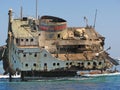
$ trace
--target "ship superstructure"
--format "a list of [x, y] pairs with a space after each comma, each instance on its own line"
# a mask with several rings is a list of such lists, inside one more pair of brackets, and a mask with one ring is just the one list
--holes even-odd
[[8, 32], [7, 45], [3, 48], [0, 49], [2, 53], [1, 52], [1, 56], [3, 60], [3, 64], [5, 72], [5, 74], [8, 73], [11, 75], [18, 73], [22, 74], [21, 75], [22, 80], [26, 77], [39, 77], [43, 76], [44, 77], [48, 77], [53, 76], [51, 77], [57, 76], [55, 77], [62, 76], [75, 76], [77, 71], [84, 70], [105, 70], [115, 64], [117, 65], [117, 62], [112, 59], [108, 54], [106, 51], [109, 49], [105, 50], [104, 49], [104, 42], [105, 38], [101, 35], [95, 31], [95, 30], [92, 26], [78, 27], [67, 27], [67, 21], [63, 19], [57, 17], [51, 16], [42, 16], [41, 18], [37, 19], [30, 17], [26, 17], [15, 19], [12, 18], [12, 10], [9, 10], [9, 19]]

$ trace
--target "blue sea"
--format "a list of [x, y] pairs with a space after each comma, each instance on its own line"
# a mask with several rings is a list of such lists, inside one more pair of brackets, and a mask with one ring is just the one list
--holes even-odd
[[15, 79], [11, 82], [10, 83], [8, 79], [0, 79], [0, 90], [120, 90], [120, 75], [115, 75], [117, 76], [111, 76], [95, 77], [91, 78], [85, 77], [72, 77], [66, 78], [68, 77], [64, 78], [46, 78], [45, 80], [45, 78], [40, 80], [30, 81], [26, 81], [22, 82], [18, 79]]
[[[87, 78], [89, 77], [71, 77], [67, 78], [69, 77], [61, 78], [44, 78], [40, 80], [30, 81], [20, 81], [20, 79], [13, 79], [13, 81], [11, 82], [9, 82], [9, 79], [0, 79], [0, 90], [120, 90], [120, 75], [116, 75], [114, 76], [110, 76], [94, 77], [90, 78], [92, 77]], [[0, 61], [0, 73], [3, 73], [2, 67], [2, 63]], [[119, 70], [120, 72], [120, 64], [118, 67], [117, 65], [117, 70]]]

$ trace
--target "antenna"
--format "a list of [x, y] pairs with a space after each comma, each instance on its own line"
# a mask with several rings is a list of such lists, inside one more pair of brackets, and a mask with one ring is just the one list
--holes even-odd
[[84, 20], [86, 24], [86, 27], [88, 27], [88, 20], [84, 15]]
[[36, 0], [36, 20], [38, 17], [38, 0]]
[[23, 15], [23, 11], [22, 0], [20, 2], [21, 7], [20, 5], [20, 17], [22, 20]]
[[22, 20], [23, 14], [23, 9], [21, 5], [20, 12], [20, 17]]
[[95, 28], [96, 21], [97, 15], [97, 8], [95, 14], [94, 23], [93, 28]]

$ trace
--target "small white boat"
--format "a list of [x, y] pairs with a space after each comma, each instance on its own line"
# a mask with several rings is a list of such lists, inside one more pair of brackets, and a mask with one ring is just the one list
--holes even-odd
[[80, 76], [87, 77], [96, 77], [105, 76], [109, 76], [120, 75], [120, 72], [116, 72], [112, 73], [108, 73], [96, 74], [84, 74]]
[[0, 75], [0, 78], [9, 78], [9, 75]]
[[[0, 75], [0, 78], [5, 78], [5, 79], [9, 78], [9, 75]], [[20, 75], [13, 75], [12, 78], [20, 78]]]

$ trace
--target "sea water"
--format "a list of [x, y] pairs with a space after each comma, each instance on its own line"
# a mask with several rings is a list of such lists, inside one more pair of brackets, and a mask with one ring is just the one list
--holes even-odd
[[[94, 77], [72, 77], [56, 78], [58, 77], [50, 78], [41, 78], [40, 80], [26, 81], [22, 81], [19, 79], [13, 79], [12, 82], [9, 82], [9, 79], [0, 79], [0, 90], [120, 90], [120, 75], [113, 75], [115, 76], [110, 76]], [[117, 70], [119, 70], [120, 72], [120, 64], [118, 67], [117, 65]]]
[[0, 79], [0, 90], [120, 90], [120, 75], [115, 75], [117, 76], [111, 76], [95, 77], [91, 77], [93, 78], [87, 77], [71, 77], [67, 78], [69, 77], [61, 78], [44, 78], [40, 80], [26, 81], [22, 81], [15, 79], [11, 82], [10, 83], [8, 79]]

